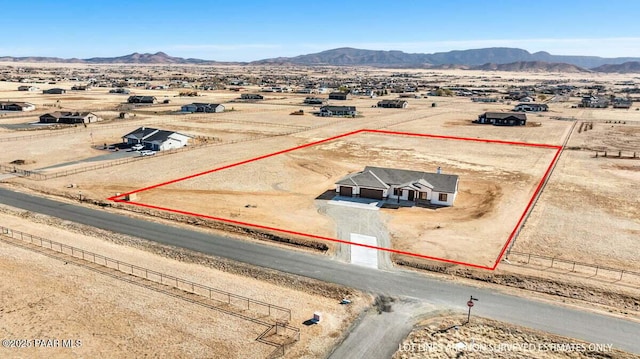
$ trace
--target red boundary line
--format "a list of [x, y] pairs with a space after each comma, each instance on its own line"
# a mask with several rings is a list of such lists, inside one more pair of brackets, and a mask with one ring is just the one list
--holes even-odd
[[[107, 198], [110, 201], [127, 203], [133, 205], [185, 215], [209, 219], [230, 224], [295, 235], [310, 238], [325, 240], [337, 243], [353, 245], [431, 260], [482, 269], [495, 270], [501, 259], [516, 233], [550, 173], [562, 150], [562, 146], [544, 144], [508, 141], [462, 137], [440, 135], [422, 134], [404, 132], [368, 129], [361, 129], [299, 146], [275, 152], [217, 168], [157, 184]], [[431, 138], [435, 139], [456, 140], [522, 146], [557, 149], [556, 153], [519, 220], [492, 267], [429, 256], [410, 252], [347, 241], [335, 238], [327, 237], [257, 224], [250, 223], [212, 216], [136, 202], [126, 201], [122, 198], [129, 195], [157, 188], [234, 167], [305, 148], [357, 134], [365, 132], [379, 134], [396, 135]]]

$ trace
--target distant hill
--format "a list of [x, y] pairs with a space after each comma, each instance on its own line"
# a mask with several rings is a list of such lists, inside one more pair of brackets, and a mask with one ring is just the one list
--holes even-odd
[[609, 73], [640, 73], [640, 61], [631, 61], [620, 64], [607, 64], [596, 67], [592, 69], [593, 71]]
[[488, 63], [480, 66], [472, 67], [472, 69], [479, 70], [509, 71], [524, 72], [557, 72], [572, 73], [591, 72], [591, 71], [571, 64], [563, 63], [551, 63], [540, 61], [519, 61], [516, 62], [505, 64]]
[[[345, 47], [310, 54], [292, 57], [280, 57], [260, 60], [249, 63], [255, 65], [267, 64], [276, 65], [312, 65], [355, 66], [371, 66], [397, 68], [429, 68], [434, 69], [459, 68], [464, 69], [488, 65], [491, 69], [500, 70], [500, 65], [509, 64], [510, 71], [557, 71], [580, 72], [595, 68], [607, 72], [640, 72], [636, 68], [640, 58], [606, 58], [591, 56], [574, 56], [552, 55], [546, 52], [531, 53], [523, 49], [499, 47], [441, 52], [429, 54], [394, 51], [368, 50]], [[163, 52], [152, 53], [137, 53], [116, 57], [97, 57], [85, 59], [66, 59], [54, 57], [0, 57], [0, 61], [9, 62], [33, 62], [109, 64], [248, 64], [244, 62], [221, 62], [191, 58], [172, 57]], [[572, 65], [578, 68], [556, 65], [552, 66], [547, 64], [559, 64]], [[618, 71], [616, 67], [607, 67], [602, 65], [622, 65]]]
[[343, 65], [366, 66], [413, 67], [434, 67], [442, 65], [452, 65], [479, 66], [487, 63], [504, 64], [519, 62], [525, 62], [540, 61], [550, 63], [565, 63], [585, 68], [591, 68], [607, 64], [620, 64], [630, 61], [640, 61], [640, 58], [606, 58], [591, 56], [574, 56], [552, 55], [546, 52], [531, 53], [522, 49], [501, 47], [453, 51], [428, 54], [407, 53], [400, 51], [387, 51], [358, 49], [345, 47], [294, 57], [281, 57], [256, 61], [251, 64], [289, 63], [303, 65]]
[[154, 54], [146, 53], [141, 54], [136, 52], [132, 54], [118, 57], [97, 57], [86, 59], [83, 62], [97, 64], [195, 64], [214, 63], [214, 61], [195, 59], [187, 59], [179, 57], [172, 57], [163, 52], [158, 52]]
[[154, 54], [146, 53], [141, 54], [136, 52], [128, 55], [116, 57], [97, 57], [85, 59], [79, 59], [75, 58], [67, 59], [55, 57], [9, 57], [11, 56], [0, 57], [0, 61], [9, 62], [26, 62], [49, 63], [76, 63], [99, 64], [213, 64], [218, 62], [207, 60], [188, 58], [174, 57], [170, 56], [163, 52], [158, 52]]

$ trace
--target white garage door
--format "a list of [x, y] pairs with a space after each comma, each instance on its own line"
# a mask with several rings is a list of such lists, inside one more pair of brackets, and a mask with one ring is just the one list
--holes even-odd
[[[350, 251], [351, 253], [351, 263], [367, 267], [374, 268], [378, 269], [378, 250], [376, 249], [364, 247], [356, 245], [351, 245]], [[355, 233], [350, 233], [350, 239], [352, 243], [357, 243], [370, 245], [377, 246], [377, 241], [376, 237], [368, 236]]]

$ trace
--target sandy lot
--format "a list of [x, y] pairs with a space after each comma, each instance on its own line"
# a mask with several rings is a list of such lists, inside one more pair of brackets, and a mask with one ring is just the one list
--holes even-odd
[[[580, 97], [548, 98], [549, 112], [528, 115], [529, 126], [513, 128], [477, 125], [470, 122], [483, 112], [509, 110], [516, 102], [475, 103], [466, 97], [444, 97], [410, 98], [408, 109], [381, 109], [372, 107], [378, 100], [396, 98], [396, 94], [375, 98], [358, 97], [333, 104], [357, 106], [361, 116], [353, 119], [327, 119], [308, 115], [314, 108], [300, 104], [306, 95], [266, 93], [264, 102], [237, 102], [240, 93], [227, 90], [204, 91], [196, 98], [176, 97], [181, 89], [151, 90], [132, 88], [132, 94], [156, 96], [171, 103], [131, 110], [137, 116], [125, 123], [111, 121], [48, 137], [7, 142], [0, 154], [0, 163], [5, 164], [16, 159], [28, 159], [28, 169], [90, 157], [100, 152], [89, 149], [92, 131], [95, 142], [119, 141], [123, 133], [145, 124], [231, 141], [273, 136], [246, 142], [214, 146], [43, 182], [11, 178], [17, 184], [52, 192], [77, 193], [77, 188], [65, 189], [71, 183], [77, 184], [87, 198], [100, 199], [306, 143], [364, 128], [543, 143], [560, 145], [573, 124], [558, 118], [595, 123], [592, 130], [572, 134], [568, 147], [577, 149], [565, 152], [534, 210], [517, 240], [513, 250], [638, 270], [637, 249], [640, 227], [634, 184], [638, 182], [637, 160], [593, 159], [589, 149], [638, 151], [639, 110], [571, 108], [579, 102]], [[420, 211], [406, 210], [402, 217], [389, 214], [388, 227], [399, 238], [420, 235], [424, 241], [397, 243], [398, 247], [485, 264], [495, 259], [495, 239], [470, 241], [468, 233], [484, 238], [504, 233], [508, 220], [501, 215], [517, 210], [522, 196], [530, 190], [533, 176], [548, 158], [533, 151], [531, 155], [503, 154], [479, 148], [466, 150], [457, 146], [408, 146], [403, 153], [397, 144], [386, 144], [381, 148], [358, 145], [331, 150], [343, 157], [338, 161], [330, 155], [308, 158], [292, 154], [242, 174], [249, 177], [205, 181], [223, 173], [193, 180], [194, 187], [175, 185], [176, 196], [171, 202], [194, 210], [191, 198], [199, 198], [196, 203], [213, 215], [240, 220], [256, 218], [269, 225], [299, 228], [301, 219], [313, 218], [302, 229], [315, 228], [318, 234], [330, 235], [334, 230], [331, 221], [318, 215], [312, 200], [346, 171], [358, 170], [375, 155], [403, 156], [406, 163], [418, 158], [428, 171], [437, 164], [454, 171], [475, 176], [468, 192], [462, 191], [459, 199], [462, 213], [456, 208], [429, 214], [429, 220], [409, 229], [403, 224], [421, 217]], [[510, 87], [559, 82], [579, 86], [591, 83], [605, 84], [613, 91], [620, 91], [629, 79], [626, 75], [485, 72], [455, 70], [439, 71], [405, 70], [411, 74], [436, 86], [505, 89]], [[0, 82], [0, 94], [7, 99], [31, 101], [39, 107], [34, 113], [0, 116], [0, 124], [34, 121], [38, 115], [54, 108], [99, 111], [112, 116], [118, 112], [126, 96], [108, 94], [105, 88], [57, 96], [17, 92], [18, 83]], [[222, 73], [247, 74], [256, 78], [273, 72], [272, 68], [220, 67], [187, 67], [173, 68], [140, 66], [141, 76], [162, 73], [172, 76], [179, 72], [195, 77]], [[321, 81], [329, 77], [346, 79], [355, 74], [376, 78], [389, 76], [398, 70], [341, 68], [311, 69], [290, 67], [277, 69]], [[180, 106], [195, 101], [223, 103], [231, 112], [204, 116], [173, 114]], [[467, 218], [491, 208], [490, 212], [475, 220], [431, 226], [447, 217]], [[26, 133], [4, 129], [0, 130], [0, 140]], [[280, 172], [298, 176], [291, 184], [277, 178]], [[457, 239], [443, 247], [432, 238], [441, 236]], [[74, 82], [63, 82], [53, 85], [38, 85], [42, 89], [56, 87], [69, 88]], [[50, 66], [49, 71], [69, 72], [73, 65]], [[158, 194], [153, 203], [166, 206], [168, 196]], [[463, 256], [458, 254], [461, 248], [467, 249], [472, 243], [474, 249]], [[260, 86], [248, 86], [243, 92], [259, 92]], [[102, 71], [123, 70], [119, 67], [101, 66]], [[305, 116], [288, 115], [299, 109], [305, 109]], [[294, 134], [279, 137], [273, 134], [302, 130]], [[281, 213], [295, 209], [289, 219]], [[625, 124], [611, 124], [606, 121], [625, 121]], [[280, 199], [295, 198], [294, 204]], [[250, 194], [249, 200], [237, 192]], [[303, 183], [304, 177], [316, 179]]]
[[[0, 310], [2, 338], [29, 339], [71, 339], [81, 341], [81, 345], [74, 348], [0, 348], [1, 357], [96, 357], [101, 358], [157, 356], [215, 358], [263, 358], [271, 352], [273, 347], [254, 341], [265, 328], [250, 322], [109, 277], [72, 264], [66, 265], [62, 262], [0, 241], [0, 270], [3, 274]], [[367, 304], [365, 297], [355, 297], [352, 306], [339, 306], [339, 299], [307, 294], [301, 290], [293, 290], [247, 277], [227, 273], [200, 265], [181, 262], [138, 249], [104, 240], [76, 226], [42, 216], [33, 216], [23, 212], [22, 216], [0, 213], [0, 222], [3, 226], [41, 236], [86, 250], [209, 286], [292, 309], [291, 325], [301, 328], [301, 340], [286, 352], [289, 358], [317, 358], [326, 353], [348, 325]], [[311, 317], [315, 310], [323, 313], [323, 325], [307, 326], [301, 324]]]
[[483, 318], [473, 317], [469, 324], [461, 325], [466, 322], [466, 317], [444, 315], [439, 317], [426, 319], [417, 325], [411, 333], [399, 347], [392, 359], [443, 358], [535, 358], [545, 359], [566, 358], [638, 358], [638, 356], [620, 351], [604, 343], [587, 343], [568, 338], [553, 335]]

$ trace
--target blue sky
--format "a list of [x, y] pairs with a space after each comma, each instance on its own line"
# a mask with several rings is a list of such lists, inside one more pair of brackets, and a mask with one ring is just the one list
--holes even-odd
[[191, 57], [222, 61], [248, 61], [280, 56], [292, 56], [317, 52], [338, 47], [351, 47], [378, 50], [399, 50], [407, 52], [424, 53], [499, 46], [523, 48], [532, 52], [545, 51], [560, 55], [591, 55], [607, 57], [640, 56], [640, 1], [630, 0], [591, 1], [555, 0], [516, 1], [498, 0], [476, 1], [472, 0], [358, 1], [291, 1], [215, 0], [203, 1], [89, 0], [25, 1], [0, 0], [2, 6], [0, 56], [47, 56], [70, 57], [118, 56], [136, 52], [165, 52], [172, 56]]

